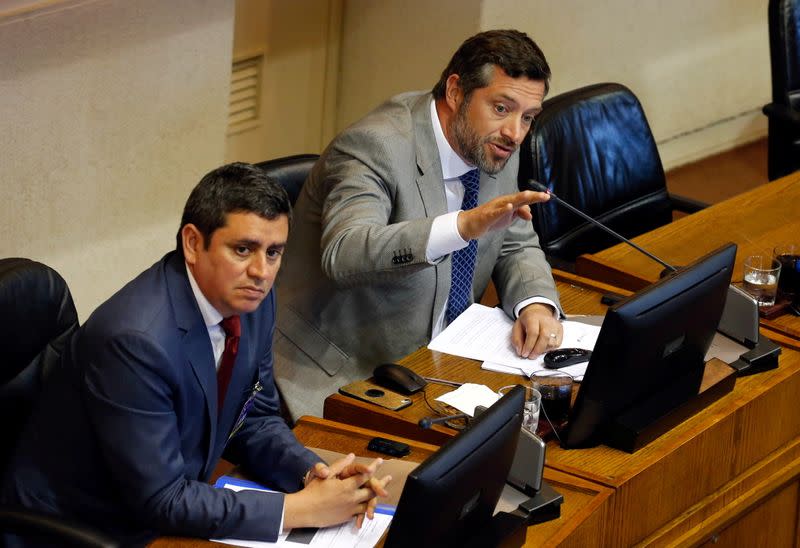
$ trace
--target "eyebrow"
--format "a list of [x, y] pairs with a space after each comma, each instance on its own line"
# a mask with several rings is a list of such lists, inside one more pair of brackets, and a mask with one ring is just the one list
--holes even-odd
[[231, 242], [230, 244], [232, 247], [236, 247], [243, 246], [251, 248], [258, 248], [263, 246], [267, 249], [282, 249], [286, 247], [287, 243], [286, 241], [263, 244], [261, 240], [253, 239], [248, 239], [244, 239], [236, 240]]
[[[506, 94], [501, 92], [498, 97], [500, 99], [514, 104], [515, 108], [519, 106], [519, 102], [517, 100]], [[544, 108], [540, 107], [534, 107], [525, 111], [527, 113], [540, 114]]]

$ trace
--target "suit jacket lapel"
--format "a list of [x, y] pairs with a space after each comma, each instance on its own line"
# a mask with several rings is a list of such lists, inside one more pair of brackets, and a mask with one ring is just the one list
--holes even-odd
[[425, 216], [431, 217], [447, 213], [447, 207], [444, 189], [441, 164], [433, 131], [430, 109], [430, 102], [433, 96], [429, 93], [417, 98], [412, 107], [413, 126], [415, 134], [417, 171], [416, 181], [425, 209]]
[[[448, 212], [447, 208], [441, 163], [432, 126], [430, 103], [432, 99], [432, 94], [428, 93], [419, 97], [412, 107], [412, 116], [415, 135], [417, 170], [416, 183], [418, 187], [425, 210], [424, 215], [428, 217], [434, 217]], [[436, 265], [436, 288], [432, 313], [430, 320], [434, 325], [443, 310], [450, 289], [450, 265], [449, 259]]]
[[217, 433], [217, 389], [216, 370], [209, 335], [191, 289], [182, 258], [176, 253], [171, 256], [167, 263], [166, 275], [169, 294], [178, 329], [184, 332], [183, 341], [185, 355], [203, 393], [206, 405], [204, 418], [210, 424], [210, 433], [206, 450], [206, 470], [215, 460], [213, 456]]

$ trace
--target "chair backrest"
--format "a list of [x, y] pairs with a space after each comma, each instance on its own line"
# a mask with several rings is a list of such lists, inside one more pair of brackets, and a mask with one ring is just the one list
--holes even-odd
[[264, 170], [281, 184], [288, 194], [293, 206], [309, 173], [319, 157], [317, 154], [299, 154], [265, 161], [255, 164], [255, 165]]
[[[533, 179], [545, 185], [558, 196], [627, 237], [635, 236], [670, 222], [672, 209], [662, 165], [653, 136], [640, 103], [630, 90], [619, 84], [607, 83], [588, 86], [558, 95], [544, 102], [543, 107], [522, 147], [519, 178], [520, 188], [528, 188], [528, 180]], [[618, 243], [614, 238], [554, 202], [533, 206], [533, 222], [544, 251], [561, 268], [572, 262], [582, 253], [591, 253]]]
[[27, 419], [44, 381], [52, 369], [57, 366], [62, 352], [70, 337], [78, 327], [78, 317], [70, 292], [64, 279], [53, 269], [43, 264], [23, 258], [0, 258], [0, 313], [2, 317], [0, 328], [0, 344], [3, 354], [0, 370], [0, 414], [2, 418], [0, 432], [0, 475]]
[[800, 0], [770, 0], [768, 6], [768, 17], [772, 87], [772, 101], [800, 111]]

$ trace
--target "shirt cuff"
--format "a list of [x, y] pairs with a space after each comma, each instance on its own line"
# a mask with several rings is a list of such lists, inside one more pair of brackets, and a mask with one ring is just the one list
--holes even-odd
[[562, 317], [558, 307], [554, 302], [549, 299], [542, 297], [532, 297], [522, 301], [515, 306], [514, 311], [514, 319], [518, 318], [520, 313], [523, 308], [531, 304], [540, 303], [549, 305], [553, 307], [554, 313], [554, 319], [558, 320]]
[[467, 246], [469, 242], [464, 240], [458, 231], [457, 222], [458, 215], [461, 211], [460, 210], [438, 216], [433, 220], [426, 250], [426, 260], [430, 263], [435, 263], [444, 256]]

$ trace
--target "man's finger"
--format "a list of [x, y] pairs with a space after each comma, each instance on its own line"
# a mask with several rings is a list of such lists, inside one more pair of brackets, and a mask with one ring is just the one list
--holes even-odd
[[352, 452], [343, 458], [331, 464], [328, 468], [330, 475], [334, 477], [338, 476], [344, 470], [354, 462], [355, 456]]
[[[319, 462], [314, 465], [311, 470], [311, 475], [317, 477], [321, 479], [327, 479], [330, 475], [330, 470], [328, 466], [324, 463]], [[312, 480], [312, 476], [307, 479]]]

